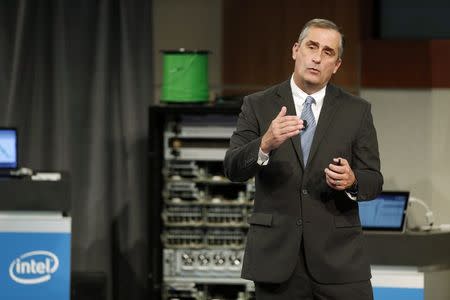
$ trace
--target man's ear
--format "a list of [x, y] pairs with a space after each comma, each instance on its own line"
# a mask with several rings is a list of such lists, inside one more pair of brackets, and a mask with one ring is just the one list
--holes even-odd
[[295, 42], [292, 48], [292, 56], [293, 60], [296, 60], [297, 53], [300, 45], [297, 41], [296, 44]]
[[337, 72], [342, 62], [342, 60], [340, 57], [336, 62], [335, 67], [333, 73], [334, 74]]

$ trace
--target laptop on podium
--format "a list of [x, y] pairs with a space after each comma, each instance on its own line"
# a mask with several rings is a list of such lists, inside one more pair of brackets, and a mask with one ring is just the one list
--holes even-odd
[[18, 140], [17, 129], [13, 128], [0, 127], [0, 175], [6, 176], [10, 175], [10, 171], [16, 170], [18, 167]]

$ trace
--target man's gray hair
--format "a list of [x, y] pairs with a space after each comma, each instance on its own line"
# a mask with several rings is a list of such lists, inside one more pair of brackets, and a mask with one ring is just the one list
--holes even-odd
[[317, 18], [309, 21], [305, 24], [299, 36], [298, 41], [300, 43], [304, 40], [307, 35], [310, 28], [313, 27], [321, 28], [326, 29], [331, 29], [337, 31], [340, 35], [341, 37], [338, 51], [338, 55], [340, 59], [342, 58], [344, 50], [344, 36], [340, 29], [334, 22], [325, 19], [321, 19]]

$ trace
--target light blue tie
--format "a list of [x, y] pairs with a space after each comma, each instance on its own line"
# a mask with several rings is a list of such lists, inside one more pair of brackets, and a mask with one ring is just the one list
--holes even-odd
[[304, 165], [306, 166], [308, 159], [309, 154], [316, 127], [316, 123], [313, 112], [311, 107], [312, 103], [315, 103], [315, 99], [311, 96], [307, 96], [303, 108], [300, 119], [307, 121], [307, 127], [302, 131], [301, 136], [301, 146], [302, 148]]

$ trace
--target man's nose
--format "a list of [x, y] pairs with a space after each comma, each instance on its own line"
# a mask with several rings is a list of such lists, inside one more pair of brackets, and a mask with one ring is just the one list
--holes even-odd
[[314, 53], [312, 57], [313, 62], [316, 63], [320, 63], [321, 61], [321, 57], [320, 53], [316, 52], [318, 53]]

